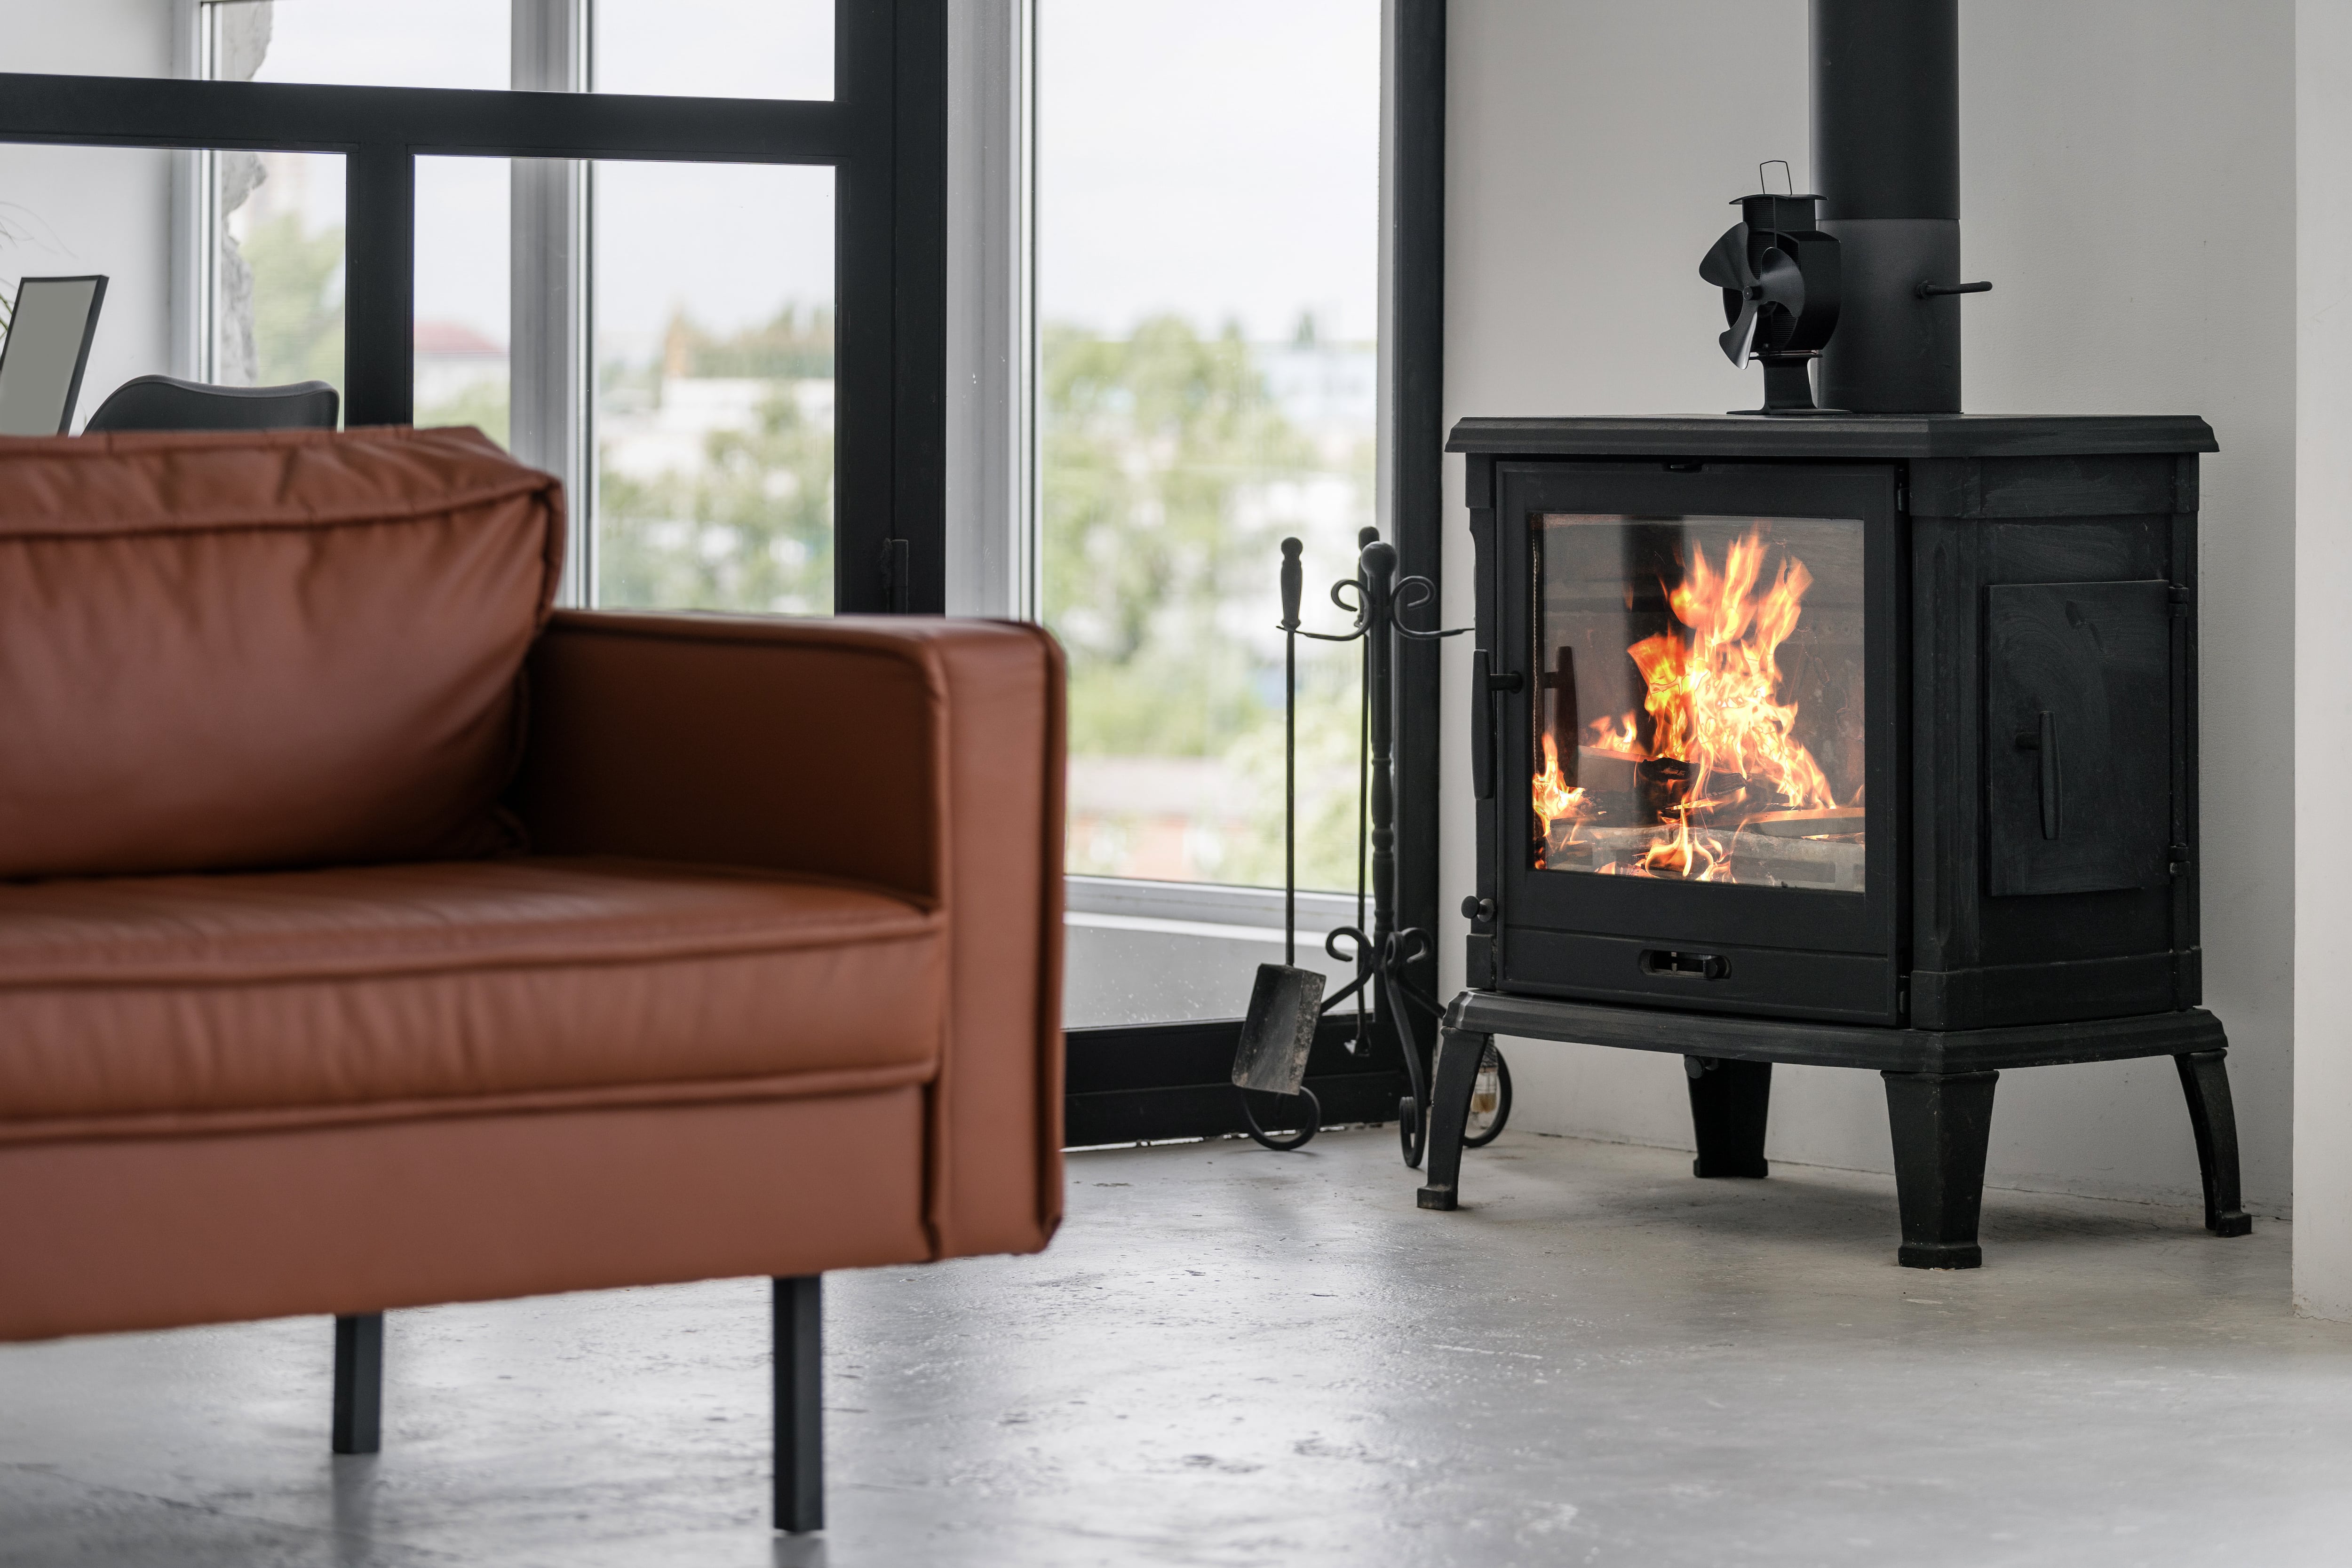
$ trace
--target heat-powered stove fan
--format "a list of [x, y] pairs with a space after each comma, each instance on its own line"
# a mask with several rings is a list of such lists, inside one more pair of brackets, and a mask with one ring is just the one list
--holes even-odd
[[1840, 308], [1841, 267], [1838, 240], [1815, 228], [1819, 196], [1809, 194], [1759, 193], [1736, 199], [1744, 219], [1725, 231], [1698, 268], [1703, 279], [1720, 287], [1728, 328], [1717, 340], [1736, 367], [1756, 359], [1765, 370], [1764, 407], [1745, 412], [1778, 414], [1827, 413], [1814, 405], [1809, 368], [1836, 327]]

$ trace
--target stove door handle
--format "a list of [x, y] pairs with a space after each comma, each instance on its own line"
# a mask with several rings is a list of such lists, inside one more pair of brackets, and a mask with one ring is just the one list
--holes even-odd
[[2051, 710], [2039, 710], [2037, 729], [2021, 732], [2017, 738], [2018, 748], [2039, 753], [2039, 799], [2042, 832], [2045, 840], [2055, 841], [2063, 832], [2063, 776], [2054, 713]]
[[1474, 653], [1472, 713], [1475, 730], [1472, 742], [1475, 799], [1484, 800], [1494, 799], [1494, 710], [1491, 694], [1491, 653], [1480, 649]]
[[1520, 691], [1524, 686], [1524, 677], [1517, 673], [1496, 673], [1491, 652], [1480, 649], [1474, 653], [1473, 745], [1474, 796], [1480, 800], [1495, 798], [1496, 758], [1496, 699], [1503, 694]]
[[1728, 958], [1722, 955], [1676, 950], [1643, 949], [1639, 954], [1638, 966], [1643, 975], [1658, 977], [1715, 981], [1727, 977], [1729, 971]]

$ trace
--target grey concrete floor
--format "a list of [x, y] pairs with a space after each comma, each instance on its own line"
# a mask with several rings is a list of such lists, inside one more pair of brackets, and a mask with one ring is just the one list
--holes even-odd
[[2287, 1227], [2265, 1221], [2245, 1240], [2209, 1239], [2191, 1211], [1999, 1192], [1988, 1195], [1982, 1271], [1932, 1274], [1898, 1270], [1887, 1179], [1784, 1166], [1767, 1182], [1695, 1182], [1685, 1155], [1513, 1134], [1467, 1163], [1465, 1211], [1421, 1214], [1388, 1132], [1328, 1134], [1299, 1155], [1224, 1143], [1076, 1155], [1068, 1224], [1048, 1254], [833, 1277], [827, 1281], [829, 1532], [796, 1542], [766, 1531], [765, 1281], [727, 1282], [398, 1313], [390, 1321], [385, 1452], [338, 1461], [326, 1455], [330, 1333], [321, 1319], [0, 1348], [0, 1564], [2334, 1564], [2352, 1561], [2352, 1330], [2289, 1315]]

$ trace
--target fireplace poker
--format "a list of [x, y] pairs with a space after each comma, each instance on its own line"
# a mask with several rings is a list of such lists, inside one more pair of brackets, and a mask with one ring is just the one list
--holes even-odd
[[[1289, 537], [1282, 541], [1281, 588], [1285, 640], [1285, 959], [1281, 965], [1260, 965], [1237, 1049], [1232, 1080], [1238, 1091], [1244, 1127], [1255, 1140], [1270, 1150], [1286, 1151], [1300, 1148], [1320, 1129], [1320, 1103], [1303, 1082], [1307, 1058], [1323, 1009], [1319, 1004], [1326, 978], [1322, 971], [1297, 967], [1296, 959], [1296, 651], [1303, 580], [1300, 540]], [[1268, 1134], [1257, 1121], [1248, 1099], [1252, 1091], [1304, 1099], [1305, 1125], [1284, 1138]]]

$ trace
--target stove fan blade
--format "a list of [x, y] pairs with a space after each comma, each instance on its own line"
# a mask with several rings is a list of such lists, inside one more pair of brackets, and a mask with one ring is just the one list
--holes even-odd
[[1746, 365], [1757, 326], [1758, 304], [1754, 291], [1759, 281], [1748, 262], [1749, 228], [1743, 222], [1728, 228], [1703, 259], [1699, 271], [1703, 280], [1716, 285], [1723, 292], [1725, 314], [1730, 328], [1719, 336], [1718, 342], [1734, 366]]
[[1728, 329], [1717, 339], [1727, 358], [1735, 366], [1745, 366], [1754, 348], [1766, 309], [1777, 307], [1792, 323], [1803, 310], [1805, 296], [1804, 277], [1796, 260], [1776, 246], [1765, 249], [1759, 270], [1748, 263], [1749, 226], [1742, 223], [1727, 229], [1701, 262], [1700, 277], [1722, 289]]
[[1734, 225], [1720, 237], [1703, 260], [1699, 271], [1703, 280], [1712, 283], [1727, 292], [1741, 293], [1755, 280], [1748, 261], [1748, 227], [1743, 223]]
[[1805, 309], [1806, 287], [1802, 269], [1795, 258], [1783, 249], [1776, 246], [1766, 250], [1762, 258], [1759, 280], [1754, 291], [1759, 305], [1778, 308], [1786, 313], [1792, 324]]
[[1732, 328], [1719, 335], [1718, 342], [1735, 367], [1745, 367], [1751, 350], [1759, 312], [1751, 300], [1741, 308]]

